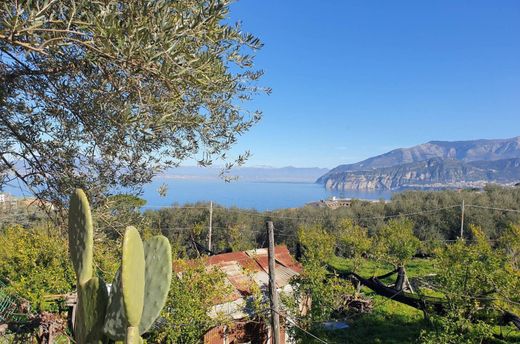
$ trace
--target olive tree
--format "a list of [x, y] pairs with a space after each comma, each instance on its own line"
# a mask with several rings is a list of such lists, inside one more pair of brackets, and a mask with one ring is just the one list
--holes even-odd
[[263, 72], [253, 69], [254, 54], [261, 46], [259, 39], [243, 32], [238, 24], [230, 24], [228, 19], [230, 0], [138, 0], [132, 1], [110, 0], [33, 0], [23, 1], [7, 0], [0, 3], [0, 187], [15, 178], [36, 196], [60, 206], [73, 187], [85, 188], [95, 202], [111, 191], [118, 189], [137, 191], [156, 174], [187, 159], [196, 159], [202, 166], [221, 159], [227, 168], [244, 161], [249, 152], [229, 159], [225, 153], [260, 117], [260, 113], [249, 108], [243, 103], [256, 94], [270, 91], [256, 85]]

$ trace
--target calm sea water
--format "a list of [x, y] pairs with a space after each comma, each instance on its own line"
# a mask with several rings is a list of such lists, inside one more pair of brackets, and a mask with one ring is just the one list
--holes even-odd
[[[392, 196], [390, 192], [331, 191], [318, 184], [310, 183], [262, 182], [242, 181], [238, 180], [227, 183], [221, 180], [158, 179], [144, 187], [143, 198], [147, 200], [147, 207], [151, 208], [175, 205], [182, 205], [189, 203], [212, 201], [224, 206], [236, 206], [242, 208], [256, 209], [261, 211], [302, 206], [309, 202], [327, 199], [334, 196], [339, 197], [366, 199], [388, 199]], [[169, 187], [166, 197], [160, 197], [157, 189], [164, 183]]]
[[[300, 207], [310, 202], [328, 199], [334, 196], [342, 198], [352, 198], [376, 200], [381, 199], [387, 199], [391, 198], [391, 192], [372, 192], [338, 191], [327, 190], [320, 185], [312, 183], [271, 182], [235, 181], [227, 183], [222, 180], [208, 179], [156, 179], [152, 183], [145, 185], [142, 197], [148, 202], [145, 208], [152, 209], [168, 206], [199, 202], [212, 202], [229, 207], [234, 206], [242, 208], [253, 209], [261, 211], [285, 208]], [[18, 188], [9, 186], [2, 190], [17, 196], [31, 196], [28, 191], [23, 192]], [[168, 188], [167, 196], [161, 198], [157, 190], [162, 184], [166, 184]]]

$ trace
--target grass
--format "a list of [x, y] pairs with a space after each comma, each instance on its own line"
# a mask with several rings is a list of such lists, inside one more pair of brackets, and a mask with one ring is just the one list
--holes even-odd
[[[310, 331], [320, 338], [324, 339], [328, 344], [350, 343], [354, 344], [377, 343], [386, 343], [390, 344], [405, 343], [414, 343], [420, 334], [421, 330], [425, 329], [429, 326], [423, 319], [423, 313], [413, 308], [377, 295], [366, 295], [374, 298], [374, 309], [371, 313], [360, 315], [348, 321], [350, 328], [344, 330], [330, 331], [326, 331], [317, 327]], [[302, 342], [305, 343], [321, 343], [307, 335]]]
[[[417, 343], [420, 336], [421, 331], [431, 329], [431, 324], [424, 317], [423, 313], [416, 309], [376, 294], [367, 288], [362, 288], [363, 294], [373, 299], [375, 307], [371, 313], [358, 315], [347, 321], [350, 327], [344, 330], [326, 331], [318, 327], [311, 330], [312, 333], [330, 344], [349, 343], [355, 344], [374, 343], [388, 344]], [[406, 267], [409, 278], [425, 276], [433, 272], [433, 261], [428, 259], [413, 259]], [[359, 274], [365, 277], [381, 275], [394, 269], [392, 265], [368, 259], [359, 270]], [[505, 336], [504, 340], [496, 340], [489, 343], [520, 343], [520, 331], [512, 331], [512, 326], [502, 328], [497, 326], [495, 330], [496, 334]], [[352, 263], [347, 259], [336, 257], [330, 264], [340, 271], [349, 271]], [[308, 336], [303, 339], [303, 343], [322, 343]], [[388, 284], [395, 281], [395, 275], [385, 280]], [[435, 294], [435, 296], [443, 296], [431, 291], [425, 294]]]
[[[359, 270], [359, 274], [364, 277], [369, 277], [381, 275], [391, 271], [395, 268], [393, 265], [384, 262], [373, 260], [364, 260], [364, 262]], [[407, 275], [411, 278], [424, 276], [433, 272], [433, 261], [429, 259], [412, 259], [406, 266]], [[351, 261], [352, 260], [340, 257], [334, 257], [330, 264], [339, 271], [350, 271], [352, 267]]]

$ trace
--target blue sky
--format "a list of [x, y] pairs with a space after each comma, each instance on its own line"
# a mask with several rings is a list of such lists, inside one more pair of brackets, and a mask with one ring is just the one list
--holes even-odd
[[334, 167], [341, 163], [353, 162], [400, 147], [405, 147], [433, 140], [460, 140], [482, 138], [504, 138], [520, 135], [520, 1], [452, 1], [375, 1], [241, 0], [231, 6], [231, 19], [242, 21], [243, 29], [259, 37], [266, 46], [257, 54], [256, 67], [266, 71], [262, 83], [273, 88], [272, 95], [259, 97], [251, 104], [265, 112], [262, 122], [241, 138], [233, 153], [249, 148], [253, 154], [247, 165]]

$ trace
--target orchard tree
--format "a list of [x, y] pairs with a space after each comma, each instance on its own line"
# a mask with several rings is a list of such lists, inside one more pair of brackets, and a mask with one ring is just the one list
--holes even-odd
[[74, 187], [87, 189], [94, 203], [118, 189], [137, 191], [156, 174], [187, 159], [197, 159], [202, 166], [221, 159], [228, 167], [244, 161], [249, 152], [231, 159], [225, 153], [260, 117], [260, 113], [242, 105], [254, 95], [270, 91], [257, 86], [257, 81], [263, 72], [252, 69], [254, 52], [262, 46], [258, 38], [243, 32], [238, 24], [232, 25], [228, 19], [230, 0], [135, 0], [131, 1], [111, 0], [36, 0], [24, 1], [6, 0], [0, 6], [0, 188], [14, 178], [41, 200], [51, 201], [59, 208]]
[[503, 251], [495, 249], [490, 245], [481, 227], [470, 225], [471, 240], [467, 241], [460, 240], [437, 251], [436, 262], [436, 276], [433, 288], [444, 295], [444, 314], [433, 318], [435, 326], [434, 331], [422, 333], [422, 341], [426, 343], [479, 343], [491, 341], [495, 334], [494, 327], [498, 322], [506, 326], [509, 321], [516, 325], [516, 329], [520, 328], [520, 297], [518, 293], [520, 286], [520, 276], [507, 255]]
[[405, 289], [412, 290], [406, 275], [405, 265], [416, 253], [420, 245], [420, 241], [415, 236], [413, 232], [413, 222], [405, 218], [396, 218], [388, 221], [376, 234], [374, 245], [375, 251], [378, 258], [391, 264], [396, 268], [398, 275], [395, 285], [395, 290], [402, 290], [404, 286]]
[[[310, 327], [313, 323], [330, 319], [331, 315], [341, 309], [345, 306], [345, 298], [354, 293], [351, 283], [336, 276], [332, 276], [327, 268], [328, 264], [335, 254], [336, 239], [321, 226], [316, 225], [307, 227], [300, 227], [298, 231], [298, 240], [302, 253], [303, 272], [298, 276], [294, 278], [293, 283], [295, 290], [295, 296], [294, 300], [301, 300], [302, 304], [310, 305], [309, 311], [304, 318], [301, 319], [303, 326]], [[292, 309], [297, 315], [298, 305], [292, 305]]]
[[368, 234], [368, 230], [355, 223], [350, 219], [343, 219], [340, 223], [337, 229], [338, 236], [337, 243], [339, 254], [348, 258], [350, 258], [351, 266], [351, 271], [358, 273], [367, 255], [369, 254], [372, 247], [372, 239]]
[[498, 242], [498, 247], [509, 260], [513, 269], [520, 273], [520, 224], [512, 224], [503, 232]]
[[[337, 243], [337, 250], [339, 254], [348, 258], [351, 267], [350, 271], [354, 273], [358, 273], [370, 252], [372, 245], [372, 238], [369, 237], [367, 229], [355, 223], [350, 219], [347, 218], [341, 221], [337, 229], [338, 236]], [[361, 284], [358, 279], [354, 279], [353, 282], [356, 292], [355, 296], [357, 297], [361, 289]]]

